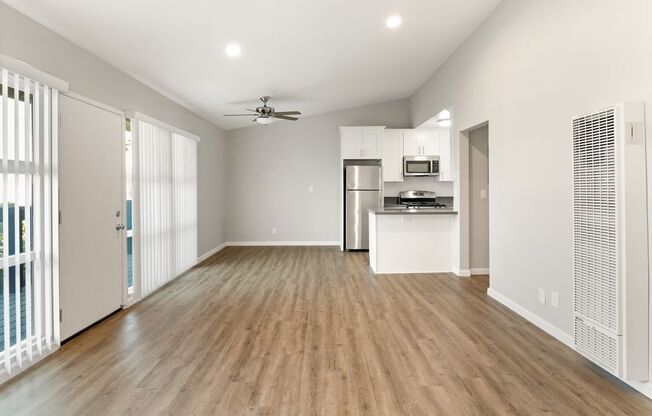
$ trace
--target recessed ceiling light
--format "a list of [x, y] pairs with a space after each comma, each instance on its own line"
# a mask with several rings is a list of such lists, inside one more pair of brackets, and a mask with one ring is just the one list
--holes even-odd
[[401, 25], [402, 21], [401, 17], [397, 15], [393, 15], [386, 19], [386, 26], [391, 29], [395, 29], [399, 27]]
[[230, 44], [226, 47], [225, 51], [228, 57], [238, 57], [240, 56], [242, 51], [240, 46], [236, 44]]

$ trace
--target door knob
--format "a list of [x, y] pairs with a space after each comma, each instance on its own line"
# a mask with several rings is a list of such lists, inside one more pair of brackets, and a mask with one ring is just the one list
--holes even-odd
[[116, 231], [119, 231], [125, 229], [125, 225], [123, 224], [119, 224], [117, 225], [116, 226]]

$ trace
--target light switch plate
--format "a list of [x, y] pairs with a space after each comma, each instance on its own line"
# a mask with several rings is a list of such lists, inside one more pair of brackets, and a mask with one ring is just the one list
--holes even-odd
[[480, 198], [483, 199], [487, 199], [488, 195], [487, 189], [481, 189], [480, 192]]
[[558, 309], [559, 307], [559, 296], [558, 292], [552, 291], [551, 292], [551, 305], [553, 308]]
[[274, 227], [271, 229], [271, 233], [273, 234], [277, 234], [277, 229], [278, 228]]
[[540, 303], [545, 305], [546, 303], [546, 296], [545, 289], [541, 288], [539, 288], [538, 293], [539, 301]]
[[309, 185], [308, 188], [308, 192], [310, 193], [314, 192], [314, 188], [313, 185]]

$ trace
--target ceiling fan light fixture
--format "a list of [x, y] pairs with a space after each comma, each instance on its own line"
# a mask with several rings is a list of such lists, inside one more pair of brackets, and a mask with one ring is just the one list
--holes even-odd
[[273, 123], [274, 121], [275, 120], [267, 116], [260, 116], [256, 118], [256, 122], [257, 122], [262, 125], [268, 125]]

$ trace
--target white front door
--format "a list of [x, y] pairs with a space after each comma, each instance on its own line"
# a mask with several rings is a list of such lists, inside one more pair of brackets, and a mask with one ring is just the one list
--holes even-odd
[[126, 222], [123, 212], [123, 118], [117, 114], [71, 97], [60, 96], [59, 177], [61, 222], [60, 229], [60, 303], [62, 311], [61, 324], [61, 340], [66, 339], [115, 311], [121, 307], [123, 274], [122, 259], [123, 230], [117, 226]]

